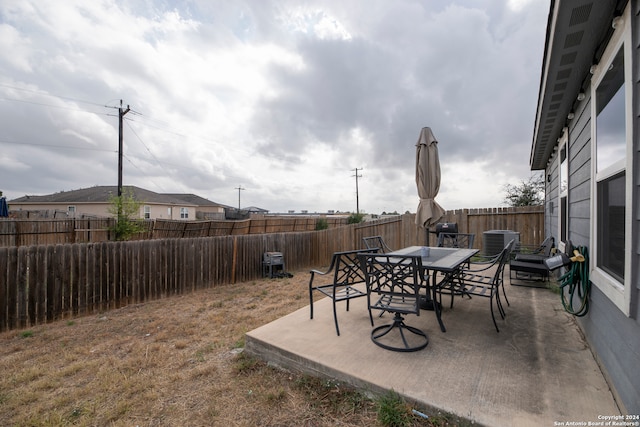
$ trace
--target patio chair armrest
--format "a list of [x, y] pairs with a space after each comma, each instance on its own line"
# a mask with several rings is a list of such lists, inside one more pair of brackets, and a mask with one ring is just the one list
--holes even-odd
[[471, 261], [470, 262], [470, 266], [477, 265], [481, 266], [484, 265], [492, 265], [496, 263], [500, 255], [501, 254], [496, 254], [498, 255], [487, 256], [489, 255], [475, 255]]
[[333, 268], [333, 264], [327, 271], [322, 271], [314, 269], [310, 270], [310, 275], [309, 288], [311, 289], [313, 286], [313, 282], [316, 275], [320, 275], [323, 276], [328, 274], [332, 272]]
[[479, 264], [483, 266], [482, 268], [473, 268], [474, 264], [471, 264], [471, 267], [461, 268], [460, 271], [464, 274], [477, 274], [475, 273], [486, 271], [492, 268], [495, 264], [494, 262], [490, 263], [485, 263]]

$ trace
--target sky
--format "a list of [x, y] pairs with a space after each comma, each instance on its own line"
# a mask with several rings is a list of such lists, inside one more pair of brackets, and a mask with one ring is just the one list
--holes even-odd
[[192, 193], [228, 206], [259, 207], [274, 212], [415, 212], [419, 202], [415, 181], [415, 146], [422, 127], [430, 127], [438, 142], [442, 178], [437, 201], [446, 210], [505, 206], [505, 186], [527, 181], [532, 174], [529, 163], [549, 6], [549, 0], [469, 0], [465, 1], [383, 0], [318, 1], [266, 0], [114, 0], [84, 1], [0, 0], [0, 159], [0, 189], [9, 200], [27, 195], [43, 195], [101, 185], [118, 185], [119, 112], [129, 110], [123, 117], [123, 183], [162, 193]]

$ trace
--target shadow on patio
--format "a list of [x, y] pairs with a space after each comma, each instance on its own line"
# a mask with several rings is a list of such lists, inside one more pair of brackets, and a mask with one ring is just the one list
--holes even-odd
[[[498, 319], [499, 333], [495, 332], [486, 298], [456, 298], [454, 309], [449, 309], [448, 298], [443, 301], [443, 320], [448, 332], [441, 333], [433, 311], [423, 311], [420, 316], [407, 316], [406, 322], [427, 332], [430, 342], [424, 350], [411, 353], [392, 352], [376, 346], [370, 339], [371, 329], [365, 299], [354, 300], [348, 313], [341, 304], [338, 313], [341, 336], [336, 335], [330, 300], [326, 298], [314, 303], [314, 319], [310, 321], [308, 306], [246, 334], [247, 352], [283, 368], [337, 379], [375, 393], [393, 389], [426, 413], [443, 410], [483, 425], [494, 426], [553, 426], [568, 422], [598, 422], [598, 415], [612, 415], [621, 413], [601, 372], [573, 317], [563, 310], [559, 295], [547, 289], [508, 285], [509, 271], [505, 271], [506, 290], [511, 306], [506, 306], [506, 320]], [[376, 325], [390, 322], [391, 315], [387, 314], [381, 318], [373, 318]]]

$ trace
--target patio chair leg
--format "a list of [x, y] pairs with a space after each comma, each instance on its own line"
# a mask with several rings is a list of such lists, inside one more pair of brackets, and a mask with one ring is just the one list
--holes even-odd
[[[337, 335], [340, 336], [337, 314], [336, 303], [335, 298], [333, 301], [333, 309], [334, 319]], [[348, 305], [348, 300], [347, 303]]]
[[499, 290], [496, 290], [495, 294], [496, 304], [498, 308], [499, 313], [502, 319], [504, 319], [506, 315], [506, 312], [505, 312], [499, 296]]
[[490, 302], [491, 313], [493, 322], [497, 332], [499, 332], [499, 330], [494, 314], [493, 303], [492, 298], [489, 298]]
[[502, 289], [502, 290], [505, 300], [506, 301], [508, 306], [510, 306], [510, 304], [506, 295], [506, 294], [504, 286], [504, 282], [503, 281], [501, 285]]

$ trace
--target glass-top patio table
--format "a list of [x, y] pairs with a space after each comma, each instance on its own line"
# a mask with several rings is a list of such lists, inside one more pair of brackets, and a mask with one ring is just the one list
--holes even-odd
[[[422, 265], [425, 270], [425, 274], [432, 273], [432, 280], [429, 281], [429, 289], [431, 292], [431, 299], [438, 322], [442, 332], [447, 332], [441, 318], [441, 306], [437, 302], [437, 288], [453, 278], [453, 273], [480, 251], [476, 249], [453, 248], [433, 247], [428, 247], [428, 256], [422, 256]], [[402, 255], [419, 256], [423, 254], [423, 246], [411, 246], [388, 253], [387, 255]], [[439, 282], [436, 281], [437, 272], [444, 275], [443, 279]], [[427, 298], [429, 298], [429, 291], [427, 291]]]

